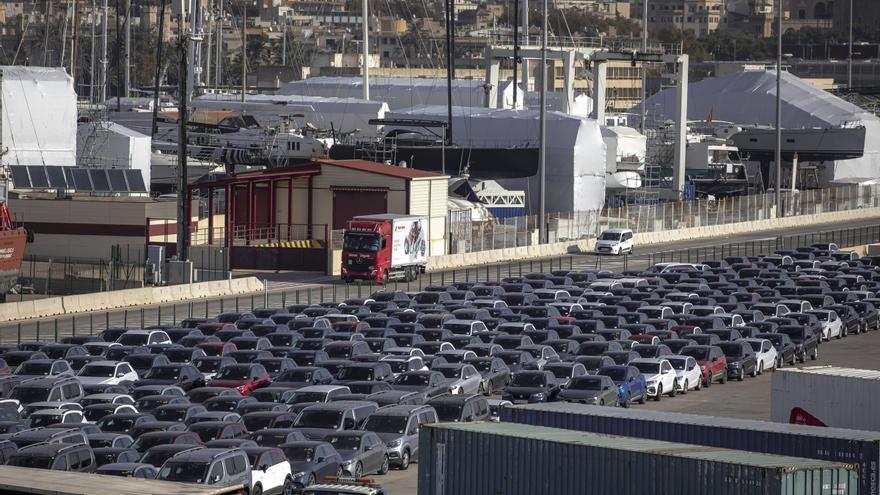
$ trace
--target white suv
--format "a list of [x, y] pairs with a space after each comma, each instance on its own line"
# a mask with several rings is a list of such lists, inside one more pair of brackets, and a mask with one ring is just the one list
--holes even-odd
[[597, 238], [594, 250], [596, 254], [612, 254], [616, 255], [627, 254], [632, 254], [633, 250], [633, 231], [630, 229], [607, 229]]
[[647, 387], [647, 395], [657, 401], [660, 400], [663, 394], [668, 394], [670, 398], [675, 396], [679, 387], [677, 375], [671, 363], [666, 359], [634, 359], [628, 364], [635, 367], [645, 376]]

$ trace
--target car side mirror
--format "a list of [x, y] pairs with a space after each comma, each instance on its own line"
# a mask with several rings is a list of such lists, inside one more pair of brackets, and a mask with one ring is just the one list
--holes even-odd
[[323, 457], [317, 457], [315, 460], [316, 463], [321, 463], [325, 461], [326, 459]]
[[366, 446], [364, 449], [365, 452], [368, 452], [373, 450], [374, 449], [373, 446]]
[[351, 418], [346, 418], [343, 423], [343, 428], [346, 429], [354, 429], [355, 427], [355, 421]]
[[268, 465], [267, 464], [263, 464], [260, 469], [261, 469], [261, 471], [265, 473], [268, 469]]

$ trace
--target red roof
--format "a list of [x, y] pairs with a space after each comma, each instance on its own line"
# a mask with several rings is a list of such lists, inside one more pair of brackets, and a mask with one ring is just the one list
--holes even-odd
[[442, 174], [415, 169], [389, 165], [363, 160], [338, 160], [323, 159], [315, 161], [318, 163], [335, 166], [366, 172], [407, 179], [436, 178], [443, 177]]

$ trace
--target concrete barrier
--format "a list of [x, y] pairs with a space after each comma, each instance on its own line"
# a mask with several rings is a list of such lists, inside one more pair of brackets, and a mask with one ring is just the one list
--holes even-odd
[[61, 297], [51, 297], [53, 298], [37, 299], [33, 300], [33, 314], [37, 317], [44, 317], [55, 316], [64, 314], [64, 309]]
[[0, 321], [12, 321], [16, 320], [21, 319], [17, 302], [9, 302], [0, 304]]

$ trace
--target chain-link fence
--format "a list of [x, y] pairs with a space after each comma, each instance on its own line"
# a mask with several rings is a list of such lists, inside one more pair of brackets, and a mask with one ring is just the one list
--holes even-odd
[[[773, 193], [757, 195], [739, 196], [720, 199], [668, 202], [650, 201], [645, 204], [628, 204], [618, 207], [599, 210], [547, 214], [545, 218], [549, 242], [594, 238], [607, 228], [630, 228], [637, 234], [771, 219], [776, 217], [775, 197]], [[533, 245], [538, 243], [538, 216], [526, 216], [474, 221], [457, 212], [448, 221], [451, 254]], [[880, 185], [846, 185], [823, 189], [781, 192], [780, 216], [795, 216], [880, 207]]]

